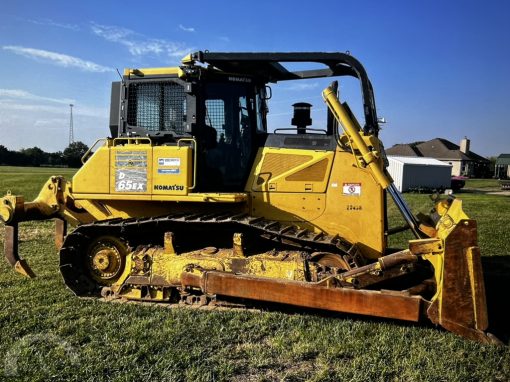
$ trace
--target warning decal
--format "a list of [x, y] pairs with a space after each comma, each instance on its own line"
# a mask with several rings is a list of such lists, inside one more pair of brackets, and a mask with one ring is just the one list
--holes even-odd
[[147, 151], [128, 151], [118, 150], [115, 155], [115, 192], [147, 192]]
[[343, 183], [343, 195], [356, 196], [360, 196], [361, 194], [361, 183]]
[[178, 167], [181, 165], [181, 161], [180, 158], [158, 158], [158, 165], [161, 166], [174, 166]]

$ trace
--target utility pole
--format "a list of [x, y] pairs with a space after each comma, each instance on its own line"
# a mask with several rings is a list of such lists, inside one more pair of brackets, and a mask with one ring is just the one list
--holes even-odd
[[70, 115], [69, 134], [69, 144], [70, 146], [73, 142], [74, 144], [74, 140], [73, 121], [73, 104], [70, 104]]

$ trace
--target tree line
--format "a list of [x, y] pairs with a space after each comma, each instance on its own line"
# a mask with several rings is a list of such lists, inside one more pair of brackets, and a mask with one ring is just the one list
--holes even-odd
[[77, 141], [70, 144], [63, 152], [61, 151], [50, 153], [44, 151], [38, 147], [24, 148], [17, 151], [7, 149], [5, 146], [0, 145], [0, 165], [25, 166], [31, 166], [38, 167], [42, 166], [61, 167], [81, 167], [81, 159], [88, 149], [88, 146], [81, 142]]

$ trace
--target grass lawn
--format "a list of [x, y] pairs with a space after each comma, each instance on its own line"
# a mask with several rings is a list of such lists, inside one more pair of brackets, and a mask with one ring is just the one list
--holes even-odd
[[462, 193], [471, 192], [486, 192], [501, 191], [501, 186], [499, 180], [491, 179], [467, 179], [465, 187], [461, 191]]
[[[94, 300], [77, 298], [64, 286], [58, 270], [58, 257], [53, 246], [53, 222], [30, 222], [22, 224], [20, 250], [39, 277], [33, 280], [25, 279], [11, 271], [5, 261], [0, 261], [0, 380], [29, 381], [64, 380], [89, 381], [109, 380], [116, 381], [411, 381], [510, 381], [510, 348], [480, 345], [434, 327], [412, 325], [396, 321], [292, 311], [213, 311], [127, 304], [105, 303]], [[482, 192], [465, 192], [458, 195], [463, 199], [466, 212], [478, 221], [480, 244], [484, 258], [491, 325], [494, 331], [508, 344], [510, 329], [509, 303], [510, 267], [510, 196], [489, 195]], [[74, 170], [0, 167], [0, 193], [10, 190], [32, 199], [50, 175], [59, 174], [70, 177]], [[405, 194], [414, 211], [426, 211], [432, 206], [428, 196], [421, 194]], [[391, 246], [404, 245], [408, 237], [403, 233], [392, 238]], [[389, 211], [391, 222], [397, 222], [398, 211], [390, 204]], [[474, 189], [477, 181], [468, 181], [467, 188]], [[492, 188], [490, 184], [483, 183], [481, 188]]]

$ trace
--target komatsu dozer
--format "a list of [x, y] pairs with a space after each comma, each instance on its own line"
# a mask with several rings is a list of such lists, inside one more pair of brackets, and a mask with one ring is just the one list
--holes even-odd
[[[424, 320], [471, 339], [488, 343], [497, 340], [487, 332], [488, 320], [476, 222], [463, 213], [461, 201], [452, 197], [437, 198], [430, 214], [413, 215], [386, 171], [384, 148], [378, 137], [379, 126], [372, 85], [361, 63], [348, 53], [217, 53], [200, 51], [186, 56], [178, 68], [125, 69], [121, 81], [112, 83], [110, 123], [111, 137], [98, 140], [83, 157], [83, 164], [70, 181], [55, 175], [48, 180], [35, 200], [27, 203], [22, 196], [8, 194], [0, 200], [0, 216], [5, 224], [5, 255], [9, 263], [20, 273], [34, 278], [34, 273], [18, 253], [18, 223], [29, 220], [55, 219], [61, 271], [65, 284], [78, 296], [96, 296], [100, 298], [200, 305], [257, 306], [266, 303], [418, 322]], [[322, 125], [312, 127], [310, 103], [294, 103], [294, 114], [288, 125], [271, 131], [267, 127], [268, 105], [274, 83], [332, 77], [332, 83], [322, 93], [326, 106]], [[346, 102], [340, 102], [338, 79], [347, 75], [359, 80], [361, 91], [361, 124]], [[406, 228], [416, 237], [400, 250], [387, 246], [388, 236]], [[403, 227], [388, 227], [386, 197], [391, 197], [403, 216]], [[290, 70], [291, 66], [310, 68], [305, 70]], [[67, 223], [76, 227], [68, 234]]]

